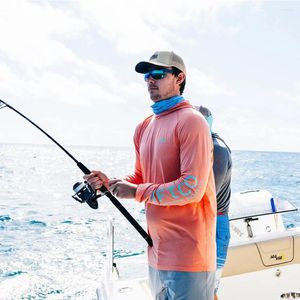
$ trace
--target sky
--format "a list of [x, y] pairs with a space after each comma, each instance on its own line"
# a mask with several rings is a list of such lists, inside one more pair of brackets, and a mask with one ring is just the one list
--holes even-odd
[[[300, 152], [300, 1], [166, 0], [142, 1], [138, 0], [18, 1], [0, 1], [0, 98], [20, 111], [39, 125], [63, 145], [133, 146], [132, 139], [136, 125], [152, 113], [149, 95], [142, 75], [135, 72], [134, 67], [139, 61], [146, 60], [157, 50], [172, 50], [184, 59], [187, 70], [187, 82], [183, 96], [194, 105], [202, 105], [211, 109], [214, 119], [213, 130], [223, 137], [231, 148], [235, 150], [278, 151]], [[20, 143], [51, 144], [47, 138], [11, 110], [5, 108], [0, 110], [0, 143]]]

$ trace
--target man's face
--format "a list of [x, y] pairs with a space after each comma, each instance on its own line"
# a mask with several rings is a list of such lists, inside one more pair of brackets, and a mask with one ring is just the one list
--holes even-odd
[[[158, 70], [158, 68], [154, 68], [149, 70], [150, 74], [150, 76], [146, 79], [148, 90], [150, 97], [153, 102], [157, 102], [161, 100], [169, 98], [173, 96], [178, 95], [180, 94], [179, 89], [181, 83], [184, 79], [184, 74], [182, 73], [179, 74], [178, 77], [175, 77], [174, 74], [169, 73], [165, 73], [164, 77], [160, 79], [154, 79], [151, 75], [151, 71], [156, 70]], [[173, 70], [170, 68], [165, 68], [168, 70]], [[183, 80], [181, 80], [182, 78], [183, 76]]]

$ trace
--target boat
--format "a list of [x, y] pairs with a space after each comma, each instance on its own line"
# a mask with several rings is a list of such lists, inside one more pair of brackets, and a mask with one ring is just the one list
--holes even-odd
[[[228, 251], [228, 255], [218, 293], [219, 300], [233, 300], [238, 299], [249, 300], [257, 299], [265, 300], [288, 299], [300, 299], [300, 227], [286, 227], [281, 214], [297, 212], [297, 208], [287, 200], [281, 200], [272, 196], [268, 190], [250, 190], [232, 194], [229, 214], [231, 239]], [[109, 248], [104, 275], [96, 292], [98, 300], [153, 299], [150, 293], [147, 276], [147, 258], [143, 255], [115, 260], [113, 256], [114, 238], [114, 223], [110, 220], [108, 233], [109, 241]]]

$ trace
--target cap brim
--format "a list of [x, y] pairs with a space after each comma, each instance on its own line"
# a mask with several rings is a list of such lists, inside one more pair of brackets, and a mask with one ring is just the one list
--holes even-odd
[[169, 66], [165, 64], [161, 64], [151, 63], [145, 61], [141, 61], [143, 62], [140, 62], [135, 66], [135, 70], [136, 72], [144, 74], [149, 72], [150, 69], [156, 66], [169, 67]]

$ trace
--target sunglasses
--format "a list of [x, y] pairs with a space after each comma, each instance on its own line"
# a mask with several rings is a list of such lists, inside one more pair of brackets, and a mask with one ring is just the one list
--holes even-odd
[[157, 70], [153, 70], [149, 72], [144, 74], [144, 78], [146, 82], [148, 80], [150, 76], [155, 80], [159, 80], [165, 78], [169, 72], [171, 75], [173, 72], [173, 70], [167, 69], [161, 69]]

